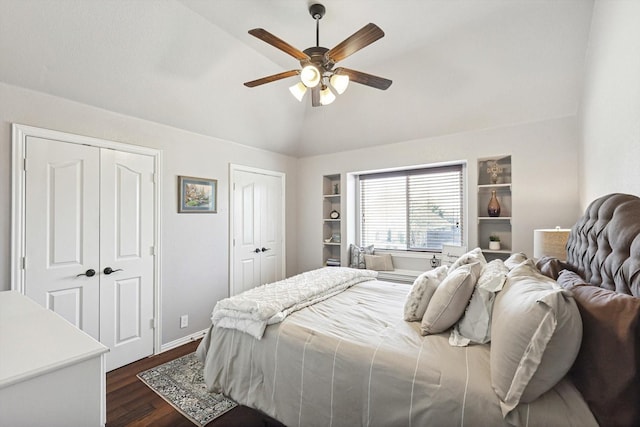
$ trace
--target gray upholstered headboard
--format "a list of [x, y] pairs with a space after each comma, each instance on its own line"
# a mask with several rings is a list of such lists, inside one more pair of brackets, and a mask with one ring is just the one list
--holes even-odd
[[585, 213], [572, 228], [567, 245], [567, 262], [571, 265], [591, 284], [615, 291], [640, 297], [640, 198], [632, 195], [615, 193], [594, 200], [588, 207]]

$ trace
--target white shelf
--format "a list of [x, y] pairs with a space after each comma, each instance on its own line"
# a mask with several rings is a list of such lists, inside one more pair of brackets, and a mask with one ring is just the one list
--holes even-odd
[[512, 183], [503, 183], [501, 184], [481, 184], [477, 186], [479, 191], [483, 189], [500, 188], [512, 189], [511, 188]]
[[322, 265], [327, 265], [327, 259], [336, 259], [342, 261], [342, 243], [338, 242], [327, 242], [323, 240], [334, 235], [341, 236], [343, 231], [342, 226], [341, 217], [334, 219], [329, 217], [332, 211], [337, 211], [341, 216], [342, 212], [342, 201], [340, 189], [342, 185], [340, 173], [322, 176], [322, 224], [323, 230], [322, 234], [323, 238], [322, 247]]
[[[478, 194], [477, 219], [478, 238], [477, 245], [482, 248], [483, 253], [489, 255], [491, 259], [498, 258], [506, 258], [512, 251], [513, 246], [512, 235], [512, 166], [511, 155], [503, 155], [478, 159], [478, 173], [477, 190]], [[501, 208], [502, 216], [491, 217], [487, 215], [487, 203], [492, 192], [495, 192]], [[489, 237], [496, 234], [500, 238], [502, 250], [488, 250]], [[500, 169], [496, 184], [492, 183], [491, 176], [486, 169], [495, 163], [499, 164]]]

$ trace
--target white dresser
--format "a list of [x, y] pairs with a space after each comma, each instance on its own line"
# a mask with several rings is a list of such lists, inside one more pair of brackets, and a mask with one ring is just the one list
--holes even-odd
[[80, 330], [55, 313], [42, 307], [17, 291], [0, 292], [0, 426], [48, 426], [83, 427], [104, 426], [106, 421], [106, 397], [105, 358], [108, 348]]

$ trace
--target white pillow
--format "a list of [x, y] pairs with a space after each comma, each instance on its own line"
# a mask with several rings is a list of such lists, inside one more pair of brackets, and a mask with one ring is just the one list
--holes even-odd
[[421, 323], [421, 329], [422, 335], [433, 334], [442, 332], [453, 326], [463, 314], [471, 296], [476, 282], [483, 266], [479, 262], [471, 263], [459, 267], [453, 271], [450, 270], [447, 276], [436, 289], [427, 307]]
[[437, 287], [446, 276], [448, 270], [448, 266], [444, 265], [432, 270], [427, 271], [416, 278], [405, 302], [404, 309], [404, 320], [409, 321], [417, 321], [421, 320], [432, 297]]
[[364, 257], [365, 263], [365, 268], [370, 270], [383, 271], [390, 271], [394, 269], [392, 258], [391, 254], [372, 255], [364, 253]]
[[503, 289], [497, 296], [494, 306], [492, 322], [492, 338], [490, 356], [490, 369], [492, 386], [501, 401], [500, 406], [505, 417], [521, 402], [531, 402], [550, 389], [564, 377], [574, 362], [581, 344], [582, 332], [582, 321], [576, 304], [569, 291], [563, 289], [553, 280], [539, 273], [531, 259], [511, 269]]
[[514, 253], [507, 258], [504, 262], [508, 269], [511, 270], [528, 259], [526, 254], [525, 254], [521, 252], [517, 253]]
[[483, 266], [487, 263], [485, 258], [480, 248], [476, 248], [472, 250], [461, 256], [451, 265], [449, 269], [449, 273], [450, 273], [457, 268], [464, 265], [473, 263], [478, 262]]
[[502, 289], [509, 271], [502, 260], [496, 259], [486, 264], [483, 268], [472, 295], [468, 306], [463, 316], [458, 322], [452, 331], [449, 341], [451, 345], [460, 346], [467, 346], [469, 342], [482, 343], [488, 343], [491, 339], [491, 323], [492, 311], [496, 293]]

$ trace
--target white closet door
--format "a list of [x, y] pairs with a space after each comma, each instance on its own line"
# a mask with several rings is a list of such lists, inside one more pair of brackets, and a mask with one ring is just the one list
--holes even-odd
[[260, 175], [256, 178], [260, 181], [260, 191], [261, 195], [260, 206], [260, 247], [261, 251], [260, 270], [260, 283], [270, 283], [282, 279], [284, 276], [282, 269], [282, 221], [282, 186], [281, 177], [265, 175]]
[[25, 245], [26, 249], [25, 284], [26, 295], [59, 314], [110, 348], [106, 358], [108, 371], [152, 354], [154, 347], [153, 331], [154, 275], [154, 159], [149, 156], [29, 136], [26, 147]]
[[153, 245], [154, 216], [153, 189], [154, 159], [148, 156], [102, 149], [101, 160], [101, 192], [100, 272], [101, 306], [100, 335], [102, 343], [110, 348], [107, 358], [107, 371], [150, 355], [153, 351]]
[[233, 263], [233, 273], [232, 293], [236, 294], [254, 287], [279, 280], [284, 277], [283, 266], [283, 234], [282, 230], [283, 216], [283, 197], [282, 184], [283, 176], [240, 170], [234, 170], [233, 175]]
[[25, 242], [26, 246], [25, 273], [25, 294], [42, 305], [54, 311], [99, 341], [99, 300], [100, 296], [99, 253], [99, 178], [100, 166], [98, 148], [33, 137], [28, 137], [26, 146]]
[[255, 182], [255, 177], [245, 172], [235, 171], [233, 184], [234, 190], [234, 261], [234, 282], [233, 289], [236, 294], [260, 285], [260, 259], [261, 255], [260, 246], [260, 191]]

